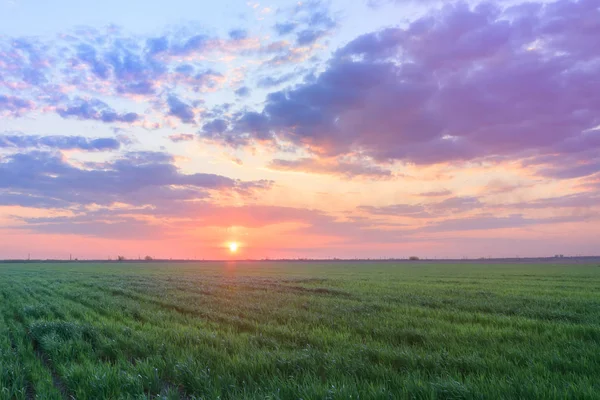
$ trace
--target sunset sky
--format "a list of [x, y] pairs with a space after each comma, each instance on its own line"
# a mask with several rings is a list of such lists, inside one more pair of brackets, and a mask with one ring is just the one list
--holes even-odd
[[[600, 253], [600, 0], [456, 2], [427, 0], [244, 1], [54, 0], [0, 0], [0, 258], [91, 258], [154, 256], [162, 258], [395, 257], [478, 257], [588, 255]], [[237, 254], [230, 255], [229, 242], [239, 243]]]

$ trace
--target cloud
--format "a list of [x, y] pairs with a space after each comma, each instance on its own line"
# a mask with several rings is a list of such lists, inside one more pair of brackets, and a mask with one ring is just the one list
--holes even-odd
[[[213, 68], [206, 68], [207, 63], [199, 61], [201, 57], [212, 56], [221, 61], [240, 56], [247, 58], [256, 56], [264, 58], [272, 56], [262, 53], [262, 44], [259, 39], [248, 36], [247, 32], [237, 29], [232, 30], [229, 37], [222, 38], [198, 32], [198, 27], [181, 26], [170, 29], [161, 35], [148, 37], [128, 35], [117, 29], [99, 30], [85, 27], [59, 34], [58, 39], [5, 37], [0, 38], [0, 88], [19, 94], [18, 97], [0, 92], [0, 115], [21, 116], [35, 110], [49, 111], [56, 110], [63, 116], [74, 118], [127, 122], [134, 114], [118, 114], [99, 99], [123, 99], [149, 102], [157, 111], [156, 98], [167, 92], [179, 99], [189, 96], [189, 91], [200, 92], [219, 90], [228, 77]], [[179, 108], [176, 113], [189, 122], [188, 114], [184, 108]], [[78, 97], [71, 99], [64, 93], [75, 93]], [[269, 47], [269, 41], [263, 46]]]
[[4, 42], [0, 39], [0, 65], [7, 74], [5, 81], [0, 83], [6, 86], [17, 81], [21, 83], [23, 88], [34, 88], [42, 87], [48, 83], [48, 75], [53, 59], [46, 54], [43, 42], [36, 38], [26, 38], [20, 37]]
[[228, 124], [226, 120], [222, 119], [215, 119], [203, 125], [202, 130], [208, 136], [220, 134], [224, 132], [228, 129]]
[[437, 197], [448, 196], [452, 195], [452, 192], [448, 190], [439, 190], [435, 191], [432, 191], [419, 193], [419, 196], [426, 197]]
[[0, 135], [0, 148], [17, 149], [21, 150], [35, 148], [47, 148], [63, 150], [105, 151], [111, 151], [118, 150], [121, 145], [119, 141], [113, 138], [99, 138], [91, 139], [80, 136], [63, 136], [59, 135], [49, 136], [27, 135], [21, 134], [8, 134]]
[[210, 69], [200, 70], [192, 65], [190, 64], [182, 64], [175, 68], [173, 72], [164, 78], [168, 82], [182, 86], [195, 92], [199, 92], [217, 89], [225, 78], [220, 72]]
[[294, 17], [298, 20], [306, 24], [311, 27], [318, 27], [330, 29], [335, 27], [337, 23], [332, 14], [328, 3], [320, 0], [310, 0], [312, 1], [298, 2], [293, 11]]
[[[47, 233], [56, 233], [115, 238], [125, 237], [129, 235], [142, 239], [179, 235], [182, 229], [192, 226], [202, 226], [206, 228], [229, 228], [233, 226], [249, 228], [259, 228], [286, 223], [300, 223], [309, 225], [321, 221], [333, 221], [333, 219], [320, 211], [314, 210], [288, 207], [255, 205], [233, 206], [221, 206], [205, 201], [196, 201], [192, 202], [175, 200], [172, 202], [159, 204], [151, 209], [140, 208], [134, 209], [105, 209], [77, 214], [72, 216], [21, 218], [22, 228]], [[147, 216], [160, 217], [159, 224], [148, 221]], [[139, 234], [134, 234], [135, 229], [139, 230]]]
[[285, 171], [294, 171], [318, 174], [324, 174], [341, 176], [347, 179], [354, 178], [387, 179], [392, 177], [392, 172], [377, 166], [362, 162], [338, 160], [332, 160], [309, 158], [303, 158], [295, 160], [289, 160], [275, 159], [267, 166], [271, 169]]
[[309, 46], [328, 33], [337, 26], [336, 18], [332, 13], [328, 3], [321, 1], [309, 1], [305, 2], [298, 2], [295, 6], [290, 9], [286, 10], [283, 14], [289, 17], [288, 21], [276, 23], [273, 27], [278, 36], [284, 36], [296, 32], [296, 43], [300, 46]]
[[522, 210], [529, 209], [569, 208], [577, 208], [581, 209], [600, 208], [600, 197], [597, 193], [585, 192], [578, 193], [549, 198], [545, 198], [537, 199], [526, 202], [522, 202], [502, 205], [502, 207], [506, 208]]
[[181, 133], [179, 134], [175, 134], [168, 136], [171, 141], [176, 143], [181, 142], [190, 141], [194, 140], [195, 136], [196, 135], [190, 134], [185, 134]]
[[440, 202], [428, 204], [428, 208], [433, 212], [438, 211], [449, 213], [453, 213], [453, 214], [466, 212], [478, 209], [483, 207], [483, 205], [478, 198], [469, 196], [462, 196], [458, 197], [451, 197]]
[[594, 175], [600, 173], [600, 157], [587, 160], [571, 159], [569, 163], [569, 158], [559, 160], [566, 163], [549, 166], [541, 169], [540, 168], [539, 173], [544, 176], [562, 179], [568, 179], [584, 177]]
[[241, 97], [245, 97], [249, 96], [251, 92], [249, 88], [244, 86], [236, 90], [235, 91], [236, 96]]
[[253, 181], [247, 182], [236, 180], [219, 175], [202, 173], [182, 174], [175, 165], [173, 157], [165, 153], [145, 152], [127, 153], [107, 163], [90, 163], [80, 166], [72, 165], [59, 155], [51, 152], [33, 151], [34, 152], [12, 154], [3, 158], [0, 164], [0, 197], [5, 205], [10, 198], [14, 205], [21, 205], [20, 198], [26, 204], [30, 203], [32, 197], [38, 199], [43, 203], [51, 201], [65, 208], [94, 204], [109, 206], [114, 203], [120, 203], [138, 206], [147, 205], [155, 205], [161, 202], [171, 202], [175, 200], [195, 200], [209, 197], [209, 190], [232, 190], [240, 193], [271, 188], [271, 181]]
[[23, 113], [33, 110], [35, 106], [33, 102], [29, 100], [23, 99], [13, 96], [9, 96], [0, 94], [0, 115], [19, 116]]
[[229, 37], [234, 40], [242, 40], [247, 38], [248, 37], [248, 33], [246, 30], [242, 29], [234, 29], [229, 31]]
[[84, 99], [77, 96], [69, 105], [64, 108], [57, 108], [56, 111], [62, 118], [74, 118], [84, 120], [94, 120], [106, 123], [122, 122], [123, 123], [132, 123], [138, 121], [141, 117], [137, 114], [132, 112], [128, 113], [119, 113], [117, 112], [105, 103], [97, 99]]
[[111, 218], [107, 220], [90, 220], [77, 222], [77, 218], [56, 218], [52, 221], [39, 221], [35, 218], [21, 219], [25, 223], [18, 228], [40, 233], [64, 235], [75, 235], [85, 237], [94, 237], [116, 239], [129, 239], [133, 238], [139, 240], [163, 239], [169, 236], [169, 232], [166, 232], [164, 225], [150, 223], [150, 222], [129, 217], [123, 217]]
[[301, 46], [306, 46], [311, 45], [325, 35], [327, 31], [321, 30], [305, 29], [297, 34], [296, 43]]
[[286, 35], [292, 32], [296, 29], [297, 25], [298, 24], [293, 22], [290, 22], [286, 23], [279, 23], [275, 24], [274, 29], [278, 34], [279, 35]]
[[170, 95], [167, 100], [167, 102], [169, 109], [169, 114], [178, 118], [184, 123], [191, 124], [195, 124], [195, 113], [192, 107], [182, 101], [175, 95]]
[[[360, 36], [337, 51], [324, 71], [312, 81], [268, 94], [263, 110], [249, 111], [232, 119], [230, 131], [221, 134], [227, 143], [236, 143], [236, 134], [246, 143], [253, 138], [263, 141], [268, 137], [293, 143], [322, 156], [333, 157], [358, 151], [379, 161], [399, 160], [407, 163], [429, 164], [503, 157], [522, 157], [527, 154], [553, 154], [558, 152], [581, 155], [582, 134], [600, 124], [600, 49], [592, 44], [600, 33], [600, 12], [593, 1], [565, 1], [552, 3], [514, 6], [502, 9], [491, 4], [472, 7], [462, 2], [448, 5], [412, 23], [407, 28], [390, 28]], [[598, 170], [594, 161], [554, 177], [583, 176]], [[600, 143], [587, 134], [585, 143], [597, 150]], [[249, 117], [258, 123], [250, 125], [245, 122]], [[587, 29], [577, 29], [583, 22]]]
[[373, 215], [388, 216], [404, 216], [414, 218], [428, 218], [433, 216], [427, 212], [425, 206], [418, 204], [413, 205], [409, 204], [396, 204], [394, 205], [380, 207], [370, 206], [362, 206], [358, 207], [359, 210], [364, 211], [368, 213]]
[[480, 209], [485, 206], [476, 197], [463, 196], [451, 197], [438, 202], [411, 204], [396, 204], [378, 207], [374, 206], [360, 206], [359, 210], [375, 215], [401, 216], [415, 218], [433, 218], [453, 214], [460, 214]]
[[280, 85], [289, 81], [294, 78], [295, 78], [296, 74], [294, 73], [288, 73], [277, 77], [269, 75], [270, 76], [264, 76], [258, 79], [257, 86], [261, 88], [269, 88]]
[[[184, 202], [160, 204], [151, 210], [142, 208], [134, 209], [105, 209], [77, 214], [73, 216], [20, 218], [24, 224], [20, 228], [40, 232], [116, 238], [131, 236], [141, 239], [176, 237], [188, 228], [201, 226], [205, 229], [240, 227], [247, 229], [260, 229], [271, 226], [284, 224], [288, 226], [289, 234], [317, 238], [322, 242], [326, 240], [336, 244], [349, 243], [362, 244], [380, 242], [393, 243], [401, 237], [401, 232], [377, 230], [370, 220], [341, 220], [320, 210], [301, 208], [263, 205], [221, 206], [206, 201]], [[141, 233], [135, 234], [136, 228]], [[148, 220], [148, 215], [154, 219]]]
[[[373, 9], [376, 9], [388, 3], [391, 4], [407, 4], [430, 5], [439, 5], [444, 4], [442, 0], [366, 0], [367, 6]], [[456, 2], [461, 0], [445, 0], [443, 1], [449, 2], [453, 1]], [[504, 1], [508, 1], [506, 0], [495, 0], [499, 2]]]
[[423, 232], [446, 232], [487, 230], [514, 228], [519, 228], [537, 225], [556, 224], [588, 221], [595, 216], [591, 215], [559, 216], [544, 218], [527, 218], [520, 214], [516, 214], [504, 217], [499, 217], [484, 215], [466, 218], [450, 219], [428, 225], [428, 226], [416, 230]]

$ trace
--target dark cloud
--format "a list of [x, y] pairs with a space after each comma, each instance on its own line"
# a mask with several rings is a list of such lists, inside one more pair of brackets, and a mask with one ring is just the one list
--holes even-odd
[[62, 118], [73, 118], [85, 120], [95, 120], [107, 123], [121, 122], [124, 123], [133, 123], [140, 119], [139, 115], [133, 112], [127, 113], [119, 113], [117, 112], [105, 103], [97, 99], [85, 99], [77, 97], [70, 104], [64, 108], [57, 108], [56, 111]]
[[180, 100], [177, 96], [173, 95], [169, 95], [167, 102], [169, 109], [169, 114], [178, 118], [184, 123], [191, 124], [195, 124], [195, 113], [192, 107]]
[[91, 139], [80, 136], [62, 136], [60, 135], [48, 136], [26, 135], [22, 134], [8, 134], [0, 135], [0, 148], [20, 149], [19, 150], [31, 148], [49, 148], [63, 150], [105, 151], [111, 151], [118, 150], [121, 145], [119, 141], [113, 138], [99, 138]]

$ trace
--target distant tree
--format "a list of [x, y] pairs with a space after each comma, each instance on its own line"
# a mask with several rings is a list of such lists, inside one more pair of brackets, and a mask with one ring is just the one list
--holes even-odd
[[418, 261], [419, 259], [419, 257], [415, 256], [411, 256], [410, 255], [409, 260], [414, 261]]
[[119, 255], [117, 258], [118, 261], [124, 261], [127, 259], [123, 256]]
[[147, 261], [151, 261], [154, 259], [150, 256], [145, 256], [144, 260]]

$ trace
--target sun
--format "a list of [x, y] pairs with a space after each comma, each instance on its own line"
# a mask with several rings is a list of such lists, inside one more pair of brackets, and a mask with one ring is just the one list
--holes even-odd
[[231, 242], [228, 244], [229, 250], [232, 253], [236, 253], [238, 250], [239, 246], [237, 242]]

